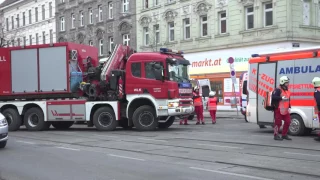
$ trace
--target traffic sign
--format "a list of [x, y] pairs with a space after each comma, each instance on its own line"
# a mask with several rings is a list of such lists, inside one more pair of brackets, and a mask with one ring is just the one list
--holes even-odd
[[236, 78], [236, 72], [234, 66], [234, 58], [233, 57], [229, 57], [228, 60], [229, 65], [230, 63], [230, 76], [234, 85], [235, 84], [237, 83]]

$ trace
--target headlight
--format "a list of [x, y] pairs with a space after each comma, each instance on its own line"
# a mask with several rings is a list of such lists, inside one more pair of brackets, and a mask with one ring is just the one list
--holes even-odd
[[1, 120], [0, 121], [0, 127], [3, 126], [9, 125], [8, 124], [7, 122], [6, 119], [3, 119]]
[[175, 102], [172, 102], [168, 103], [168, 105], [169, 109], [170, 107], [173, 108], [180, 106], [179, 105], [179, 103]]

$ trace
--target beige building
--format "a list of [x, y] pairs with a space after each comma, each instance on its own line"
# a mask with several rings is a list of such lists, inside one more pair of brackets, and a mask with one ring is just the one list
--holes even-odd
[[[252, 54], [256, 54], [262, 51], [271, 51], [279, 49], [287, 49], [314, 46], [320, 44], [320, 12], [318, 0], [161, 0], [136, 0], [137, 24], [137, 47], [138, 51], [158, 51], [160, 47], [166, 47], [185, 51], [185, 58], [191, 61], [190, 73], [192, 78], [210, 78], [213, 88], [219, 96], [221, 105], [229, 105], [230, 95], [230, 69], [227, 59], [231, 57], [235, 59], [235, 68], [238, 77], [248, 69], [248, 60]], [[236, 84], [236, 92], [239, 88]]]

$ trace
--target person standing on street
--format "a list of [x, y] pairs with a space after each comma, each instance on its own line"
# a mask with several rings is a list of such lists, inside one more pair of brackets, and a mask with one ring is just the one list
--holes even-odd
[[[319, 112], [320, 108], [320, 78], [318, 77], [314, 77], [312, 81], [312, 85], [313, 84], [315, 90], [314, 93], [315, 104], [314, 109], [315, 114], [319, 115], [318, 116], [319, 123], [320, 121], [320, 110]], [[316, 138], [313, 140], [320, 141], [320, 133], [319, 133], [317, 138]]]
[[[275, 120], [274, 125], [274, 140], [281, 140], [285, 139], [288, 140], [292, 140], [292, 139], [288, 137], [287, 133], [291, 122], [290, 113], [290, 107], [291, 109], [290, 100], [290, 92], [288, 86], [289, 88], [289, 79], [287, 76], [284, 76], [280, 77], [280, 86], [273, 91], [272, 98], [272, 102], [275, 106], [274, 115]], [[284, 122], [282, 133], [282, 137], [279, 136], [279, 130], [282, 124], [282, 119]]]
[[197, 123], [195, 124], [199, 125], [201, 120], [203, 125], [205, 124], [203, 114], [203, 106], [202, 97], [201, 97], [199, 92], [199, 88], [196, 86], [194, 89], [193, 95], [195, 110], [195, 112], [197, 116]]
[[212, 91], [209, 94], [209, 98], [207, 104], [207, 108], [209, 111], [210, 115], [212, 119], [212, 124], [215, 124], [216, 122], [216, 116], [217, 106], [218, 102], [217, 97], [215, 97], [216, 92]]

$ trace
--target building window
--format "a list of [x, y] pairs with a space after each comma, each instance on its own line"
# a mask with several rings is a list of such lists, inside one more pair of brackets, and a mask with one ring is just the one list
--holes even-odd
[[129, 0], [122, 0], [123, 8], [123, 12], [128, 12], [129, 8]]
[[60, 17], [60, 31], [65, 31], [65, 21], [64, 17]]
[[143, 7], [144, 9], [148, 9], [149, 7], [148, 8], [149, 4], [149, 0], [143, 0]]
[[102, 56], [103, 56], [103, 39], [100, 39], [99, 42], [99, 55]]
[[36, 7], [35, 10], [35, 22], [38, 22], [38, 7]]
[[131, 66], [132, 75], [135, 77], [139, 77], [140, 79], [141, 75], [141, 63], [140, 62], [138, 63], [132, 63]]
[[23, 12], [23, 26], [27, 25], [25, 23], [25, 17], [26, 19], [25, 14], [25, 12]]
[[12, 47], [16, 46], [15, 45], [15, 41], [13, 40], [11, 40]]
[[273, 24], [273, 7], [272, 3], [266, 3], [268, 4], [264, 4], [264, 23], [265, 27], [268, 26], [272, 26]]
[[221, 12], [219, 17], [220, 17], [220, 24], [219, 31], [220, 29], [220, 34], [223, 34], [227, 32], [227, 21], [226, 12]]
[[6, 30], [9, 31], [9, 20], [10, 19], [6, 18]]
[[29, 45], [32, 45], [32, 35], [29, 35]]
[[30, 9], [28, 15], [29, 13], [29, 24], [33, 23], [32, 22], [32, 11]]
[[80, 11], [80, 26], [84, 26], [84, 15], [83, 11]]
[[183, 22], [184, 28], [183, 26], [184, 30], [184, 38], [185, 40], [190, 39], [190, 20], [191, 19], [187, 18], [183, 20]]
[[108, 15], [109, 19], [113, 19], [113, 6], [112, 2], [109, 2], [108, 6], [109, 10], [108, 12], [109, 14]]
[[52, 15], [52, 8], [53, 10], [52, 6], [52, 2], [50, 2], [49, 5], [49, 16], [51, 19]]
[[144, 45], [147, 46], [149, 45], [149, 28], [148, 27], [144, 27], [143, 30], [144, 41]]
[[45, 20], [45, 5], [42, 5], [42, 20]]
[[113, 52], [114, 48], [114, 42], [113, 37], [110, 37], [109, 40], [109, 51], [112, 52]]
[[130, 35], [128, 34], [124, 34], [123, 37], [123, 45], [129, 46], [130, 44]]
[[93, 46], [93, 41], [91, 39], [89, 42], [89, 46]]
[[174, 41], [174, 22], [169, 22], [168, 25], [168, 33], [169, 37], [168, 35], [169, 39], [169, 43], [170, 42]]
[[24, 35], [23, 40], [23, 45], [26, 46], [26, 37]]
[[308, 26], [310, 25], [310, 1], [308, 1], [304, 0], [303, 3], [303, 25]]
[[53, 30], [51, 28], [50, 33], [50, 43], [53, 43]]
[[46, 38], [45, 31], [43, 31], [42, 34], [43, 40], [43, 44], [46, 44]]
[[155, 43], [158, 44], [160, 43], [160, 31], [159, 24], [155, 24], [157, 25], [154, 25], [154, 29], [155, 39]]
[[252, 5], [251, 7], [247, 7], [246, 10], [246, 28], [247, 30], [250, 29], [254, 28], [254, 9]]
[[89, 20], [89, 24], [93, 24], [93, 12], [92, 8], [89, 8], [88, 12], [89, 10], [89, 18], [88, 16]]
[[14, 28], [14, 18], [15, 17], [11, 16], [11, 24], [13, 30]]
[[73, 12], [71, 15], [71, 28], [75, 28], [75, 14]]
[[154, 6], [158, 6], [159, 4], [159, 0], [154, 0]]
[[17, 14], [16, 20], [17, 24], [17, 28], [19, 28], [20, 27], [20, 23], [19, 14]]
[[102, 5], [99, 5], [98, 7], [99, 15], [98, 13], [99, 22], [102, 22], [103, 20], [103, 12]]
[[200, 20], [201, 26], [201, 37], [204, 37], [208, 35], [208, 27], [207, 16], [204, 16], [200, 17], [201, 21]]
[[37, 32], [36, 34], [36, 43], [38, 46], [39, 42], [39, 36]]

